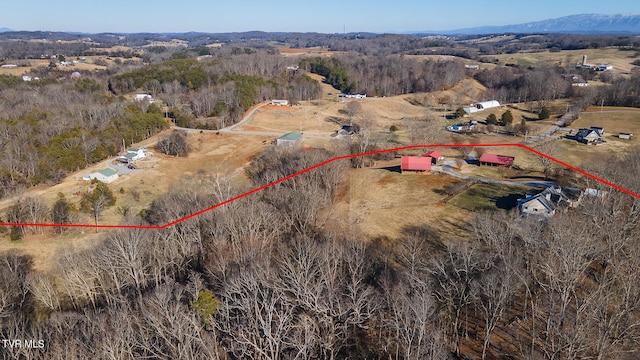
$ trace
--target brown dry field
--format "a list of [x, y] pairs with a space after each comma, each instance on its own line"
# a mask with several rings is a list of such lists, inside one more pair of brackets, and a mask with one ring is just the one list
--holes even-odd
[[548, 51], [542, 52], [492, 55], [483, 57], [488, 60], [498, 59], [500, 64], [511, 63], [515, 63], [524, 66], [538, 66], [547, 63], [570, 67], [582, 61], [582, 56], [587, 54], [587, 63], [594, 64], [608, 64], [613, 66], [613, 72], [626, 74], [630, 72], [635, 66], [631, 64], [636, 58], [634, 58], [635, 51], [626, 51], [613, 47], [598, 49], [564, 50], [557, 52], [550, 52]]
[[[343, 112], [350, 101], [358, 101], [363, 107], [363, 117], [373, 122], [373, 131], [384, 136], [390, 136], [389, 130], [390, 126], [395, 125], [401, 129], [395, 133], [398, 141], [408, 142], [409, 137], [408, 130], [404, 124], [404, 119], [421, 119], [430, 117], [440, 122], [442, 126], [439, 132], [440, 142], [446, 143], [450, 141], [451, 133], [446, 132], [444, 126], [458, 121], [449, 122], [443, 121], [443, 116], [459, 106], [464, 106], [483, 98], [483, 93], [486, 89], [474, 80], [467, 79], [449, 90], [389, 97], [370, 97], [359, 100], [350, 100], [325, 96], [324, 100], [302, 101], [301, 106], [285, 107], [272, 106], [264, 107], [257, 111], [249, 121], [237, 129], [247, 131], [299, 132], [302, 124], [302, 132], [306, 135], [329, 137], [341, 128], [333, 119], [348, 124], [348, 117]], [[438, 99], [448, 97], [455, 105], [448, 105], [446, 114], [437, 104]], [[337, 90], [326, 84], [322, 84], [324, 93], [336, 94]]]
[[[604, 139], [606, 143], [597, 146], [581, 144], [571, 140], [566, 139], [558, 140], [556, 153], [559, 159], [575, 166], [582, 166], [589, 163], [605, 161], [611, 156], [615, 156], [619, 157], [637, 148], [640, 143], [637, 137], [640, 136], [640, 109], [630, 108], [603, 107], [602, 112], [600, 107], [591, 107], [581, 114], [570, 126], [572, 129], [587, 128], [593, 126], [604, 127], [605, 131]], [[618, 138], [619, 132], [629, 132], [635, 135], [630, 140], [623, 140]], [[558, 132], [557, 135], [566, 135], [569, 133], [563, 132]]]
[[412, 226], [418, 226], [426, 224], [449, 236], [462, 236], [470, 213], [456, 207], [439, 203], [447, 196], [435, 193], [446, 185], [459, 181], [450, 177], [437, 174], [401, 174], [397, 171], [399, 167], [399, 159], [377, 164], [376, 168], [355, 169], [349, 173], [348, 187], [340, 197], [336, 207], [335, 219], [346, 224], [357, 224], [365, 235], [369, 238], [386, 237], [394, 239], [401, 235], [403, 229]]
[[[177, 186], [189, 176], [194, 175], [200, 170], [230, 174], [241, 184], [247, 180], [242, 169], [256, 155], [261, 152], [271, 138], [262, 136], [234, 135], [192, 132], [187, 136], [194, 151], [186, 158], [175, 158], [161, 154], [151, 148], [152, 155], [135, 163], [139, 170], [122, 176], [108, 185], [117, 198], [115, 206], [104, 211], [100, 219], [100, 224], [117, 224], [123, 217], [116, 211], [119, 206], [130, 206], [132, 214], [136, 214], [147, 206], [159, 195], [166, 192], [173, 186]], [[43, 269], [50, 265], [50, 257], [55, 253], [57, 248], [69, 246], [80, 249], [94, 241], [94, 230], [71, 230], [69, 234], [64, 236], [44, 235], [28, 235], [21, 241], [10, 242], [6, 235], [0, 242], [0, 251], [15, 249], [26, 254], [33, 256], [36, 268]], [[89, 183], [81, 180], [82, 176], [105, 167], [105, 161], [70, 175], [61, 183], [52, 187], [40, 186], [30, 190], [20, 197], [39, 196], [50, 206], [55, 201], [59, 192], [63, 193], [67, 198], [77, 204], [80, 198], [75, 193], [87, 190]], [[170, 130], [166, 131], [134, 146], [141, 147], [156, 141]], [[15, 198], [8, 198], [0, 201], [0, 213], [3, 213]], [[89, 215], [81, 214], [79, 220], [83, 223], [92, 223], [93, 219]], [[132, 195], [133, 189], [141, 195], [137, 202]]]

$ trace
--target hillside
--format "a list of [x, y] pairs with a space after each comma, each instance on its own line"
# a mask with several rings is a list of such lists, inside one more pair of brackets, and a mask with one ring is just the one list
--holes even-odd
[[616, 33], [640, 33], [640, 15], [624, 14], [611, 15], [593, 14], [580, 14], [534, 22], [500, 26], [490, 26], [467, 28], [460, 29], [449, 32], [455, 34], [480, 34], [503, 33], [564, 33], [587, 34]]

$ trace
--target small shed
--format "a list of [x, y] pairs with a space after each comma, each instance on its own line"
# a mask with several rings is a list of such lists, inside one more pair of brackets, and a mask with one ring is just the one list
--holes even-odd
[[516, 157], [503, 155], [487, 153], [483, 153], [479, 159], [480, 165], [500, 166], [511, 167]]
[[630, 140], [633, 135], [634, 134], [628, 133], [620, 133], [619, 136], [620, 139]]
[[274, 99], [269, 103], [272, 105], [281, 106], [285, 106], [289, 105], [289, 104], [288, 100], [280, 99]]
[[432, 157], [416, 156], [401, 156], [401, 174], [407, 171], [412, 172], [418, 172], [423, 173], [431, 170], [432, 161]]
[[290, 133], [285, 134], [280, 137], [276, 139], [276, 145], [279, 146], [290, 147], [294, 147], [300, 144], [302, 140], [302, 135], [298, 133], [294, 132], [290, 132]]
[[432, 158], [432, 162], [433, 164], [437, 164], [440, 161], [444, 160], [444, 157], [442, 153], [438, 151], [434, 150], [430, 151], [428, 151], [428, 152], [422, 155], [422, 157], [430, 157]]

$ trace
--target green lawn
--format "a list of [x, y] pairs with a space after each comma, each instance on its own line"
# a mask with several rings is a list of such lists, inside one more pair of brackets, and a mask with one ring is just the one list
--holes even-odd
[[468, 211], [475, 212], [485, 210], [498, 210], [496, 209], [508, 210], [514, 208], [517, 204], [517, 199], [524, 197], [527, 192], [533, 188], [522, 186], [512, 186], [492, 184], [476, 184], [464, 192], [456, 196], [448, 202], [450, 204]]

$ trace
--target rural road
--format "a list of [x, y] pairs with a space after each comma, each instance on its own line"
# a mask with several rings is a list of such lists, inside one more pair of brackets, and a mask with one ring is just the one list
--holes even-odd
[[[187, 133], [200, 132], [224, 133], [228, 134], [247, 135], [270, 136], [280, 137], [285, 132], [262, 131], [234, 130], [238, 127], [243, 125], [249, 121], [256, 111], [268, 104], [268, 102], [263, 102], [257, 105], [256, 105], [249, 110], [239, 122], [218, 130], [205, 130], [172, 126], [171, 129], [175, 129], [187, 132]], [[312, 135], [305, 135], [303, 132], [302, 136], [303, 138], [318, 139], [334, 139], [330, 136]]]
[[433, 166], [432, 169], [434, 171], [443, 173], [462, 179], [466, 180], [470, 180], [476, 182], [492, 184], [509, 185], [521, 185], [535, 187], [549, 187], [555, 185], [555, 183], [551, 181], [534, 180], [518, 181], [499, 180], [483, 178], [465, 175], [454, 171], [451, 165], [444, 165], [440, 166]]

